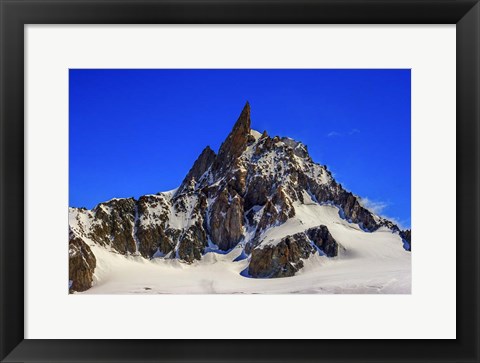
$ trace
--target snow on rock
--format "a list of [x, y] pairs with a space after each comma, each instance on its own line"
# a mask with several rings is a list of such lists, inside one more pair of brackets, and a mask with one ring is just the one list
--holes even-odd
[[250, 134], [254, 137], [255, 141], [258, 141], [262, 135], [263, 134], [255, 130], [251, 129], [250, 132]]

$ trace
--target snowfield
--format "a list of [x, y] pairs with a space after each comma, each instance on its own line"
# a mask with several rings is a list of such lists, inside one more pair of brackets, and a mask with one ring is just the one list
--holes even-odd
[[288, 235], [322, 224], [327, 224], [332, 235], [341, 246], [337, 257], [331, 258], [321, 256], [317, 253], [304, 261], [305, 266], [292, 277], [269, 279], [249, 278], [245, 272], [248, 262], [243, 253], [242, 243], [227, 253], [214, 251], [206, 253], [201, 260], [188, 264], [177, 259], [157, 257], [150, 260], [134, 255], [125, 256], [98, 245], [91, 241], [88, 242], [97, 259], [93, 287], [82, 294], [252, 294], [318, 293], [329, 294], [411, 294], [411, 253], [404, 250], [400, 236], [385, 227], [371, 233], [363, 231], [357, 224], [353, 224], [341, 218], [337, 207], [329, 205], [319, 205], [313, 202], [295, 205], [297, 215], [283, 224], [268, 230], [263, 239], [263, 244], [271, 244]]

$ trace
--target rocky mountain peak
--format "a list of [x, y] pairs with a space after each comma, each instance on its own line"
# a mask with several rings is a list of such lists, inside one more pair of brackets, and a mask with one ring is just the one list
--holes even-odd
[[255, 141], [251, 133], [250, 105], [247, 101], [238, 119], [234, 125], [232, 130], [220, 147], [215, 165], [214, 170], [223, 170], [232, 164], [232, 162], [244, 152], [249, 142]]
[[251, 126], [250, 113], [250, 105], [248, 101], [247, 101], [243, 108], [239, 117], [233, 127], [232, 132], [232, 133], [237, 132], [245, 134], [249, 134], [251, 129], [250, 126]]
[[188, 187], [192, 185], [192, 181], [194, 182], [198, 181], [203, 174], [208, 170], [215, 160], [216, 156], [215, 152], [207, 145], [201, 153], [195, 162], [175, 194], [176, 196], [186, 191], [187, 191]]

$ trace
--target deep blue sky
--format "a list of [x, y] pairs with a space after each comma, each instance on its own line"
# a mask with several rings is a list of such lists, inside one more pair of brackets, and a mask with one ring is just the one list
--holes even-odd
[[246, 101], [251, 105], [252, 128], [260, 131], [267, 130], [270, 135], [289, 136], [306, 144], [314, 161], [328, 166], [337, 180], [354, 193], [368, 199], [371, 207], [406, 227], [410, 226], [411, 191], [410, 154], [411, 112], [410, 70], [70, 70], [69, 88], [70, 146], [69, 152], [70, 206], [91, 208], [100, 202], [116, 197], [135, 197], [173, 189], [178, 186], [203, 148], [208, 144], [216, 151], [231, 129]]

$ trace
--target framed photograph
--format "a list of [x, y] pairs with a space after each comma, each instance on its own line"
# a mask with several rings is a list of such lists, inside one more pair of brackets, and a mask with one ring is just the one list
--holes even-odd
[[479, 275], [478, 188], [480, 6], [477, 1], [216, 2], [122, 1], [5, 1], [1, 3], [2, 18], [1, 65], [1, 318], [0, 359], [6, 362], [33, 361], [199, 361], [466, 362], [479, 362], [478, 279]]

